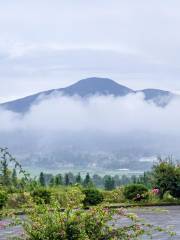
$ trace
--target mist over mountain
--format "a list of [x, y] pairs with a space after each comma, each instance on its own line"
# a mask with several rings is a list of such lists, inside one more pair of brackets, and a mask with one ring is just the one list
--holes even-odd
[[23, 165], [34, 169], [39, 168], [49, 170], [66, 169], [64, 168], [75, 169], [116, 169], [127, 168], [133, 170], [144, 170], [150, 168], [157, 155], [167, 156], [172, 155], [178, 158], [180, 154], [179, 142], [180, 136], [179, 122], [180, 120], [179, 107], [180, 101], [179, 97], [170, 92], [156, 89], [147, 89], [135, 91], [119, 84], [110, 79], [102, 78], [89, 78], [80, 81], [68, 87], [43, 92], [7, 103], [2, 104], [0, 108], [0, 145], [8, 147], [20, 160]]
[[154, 102], [158, 105], [163, 107], [168, 104], [171, 99], [175, 95], [170, 92], [157, 89], [147, 89], [135, 91], [112, 80], [107, 78], [100, 78], [92, 77], [94, 78], [89, 78], [81, 80], [72, 85], [65, 88], [55, 89], [50, 90], [39, 93], [20, 99], [15, 100], [7, 103], [2, 104], [3, 107], [9, 110], [22, 113], [26, 112], [30, 109], [32, 105], [42, 101], [44, 97], [48, 96], [54, 93], [58, 93], [67, 96], [74, 96], [76, 95], [85, 98], [97, 95], [103, 96], [104, 95], [112, 95], [116, 97], [121, 97], [125, 96], [129, 94], [142, 93], [144, 94], [145, 100]]

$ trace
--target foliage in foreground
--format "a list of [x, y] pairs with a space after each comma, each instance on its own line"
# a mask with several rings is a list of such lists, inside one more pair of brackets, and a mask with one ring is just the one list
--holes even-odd
[[[30, 240], [53, 240], [51, 239], [58, 240], [115, 240], [119, 239], [128, 240], [139, 239], [139, 236], [146, 234], [151, 234], [152, 230], [161, 230], [160, 228], [156, 228], [151, 225], [147, 224], [143, 224], [138, 221], [135, 216], [126, 214], [123, 209], [117, 210], [112, 210], [102, 207], [104, 206], [93, 207], [86, 211], [80, 208], [76, 209], [76, 210], [70, 207], [62, 211], [57, 203], [52, 206], [42, 205], [35, 206], [28, 214], [28, 219], [23, 224], [25, 231], [25, 236], [23, 236], [22, 239], [25, 237]], [[123, 217], [121, 216], [130, 218], [132, 221], [129, 225], [125, 226], [121, 226], [117, 227], [116, 222], [116, 218]]]
[[8, 198], [7, 193], [4, 191], [0, 189], [0, 209], [2, 209], [5, 205]]
[[[144, 234], [150, 234], [151, 230], [163, 230], [159, 228], [155, 228], [151, 225], [147, 224], [141, 224], [132, 216], [127, 215], [123, 211], [107, 209], [100, 205], [97, 207], [92, 207], [87, 210], [82, 209], [84, 204], [89, 206], [101, 203], [105, 195], [110, 202], [112, 196], [117, 202], [123, 199], [122, 192], [127, 199], [134, 200], [141, 200], [147, 197], [148, 190], [144, 185], [138, 184], [132, 184], [125, 187], [124, 191], [121, 189], [114, 190], [112, 195], [107, 192], [103, 195], [101, 191], [94, 188], [88, 173], [83, 184], [85, 190], [82, 186], [68, 187], [69, 183], [69, 178], [67, 174], [66, 179], [66, 188], [62, 190], [59, 185], [63, 182], [60, 175], [56, 177], [55, 181], [51, 181], [49, 187], [46, 186], [42, 172], [39, 182], [28, 178], [28, 176], [15, 159], [8, 153], [6, 149], [0, 149], [2, 156], [0, 159], [2, 174], [0, 177], [0, 182], [3, 188], [0, 191], [0, 207], [4, 206], [8, 197], [7, 203], [11, 206], [18, 207], [25, 205], [25, 210], [27, 217], [19, 222], [23, 225], [26, 234], [17, 239], [42, 240], [76, 240], [95, 240], [137, 239]], [[154, 180], [156, 180], [156, 186], [169, 191], [171, 195], [175, 191], [175, 196], [179, 196], [172, 183], [179, 183], [179, 166], [175, 166], [175, 171], [165, 165], [167, 169], [166, 173], [175, 173], [172, 178], [166, 178], [163, 173], [164, 169], [160, 163], [154, 170]], [[123, 226], [114, 225], [116, 221], [116, 216], [118, 220], [121, 216], [130, 218], [133, 220], [129, 225]], [[112, 179], [107, 178], [106, 187], [107, 190], [114, 188]], [[15, 163], [15, 167], [12, 173], [8, 168], [8, 161]], [[19, 173], [24, 175], [22, 179], [18, 179], [15, 170], [17, 166], [19, 169]], [[80, 185], [82, 181], [79, 174], [77, 180]], [[169, 184], [167, 188], [163, 188], [167, 179]], [[177, 190], [180, 185], [176, 184]], [[17, 192], [13, 191], [17, 188]], [[56, 186], [54, 189], [54, 182]]]

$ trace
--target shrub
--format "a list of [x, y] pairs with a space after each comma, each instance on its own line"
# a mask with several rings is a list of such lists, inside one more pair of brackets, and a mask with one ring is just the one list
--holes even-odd
[[[80, 209], [76, 210], [68, 208], [63, 211], [59, 211], [59, 208], [57, 204], [51, 206], [45, 205], [39, 205], [34, 207], [27, 212], [28, 218], [22, 219], [22, 225], [24, 226], [25, 232], [27, 239], [32, 240], [52, 240], [84, 240], [117, 239], [136, 239], [147, 232], [149, 235], [152, 226], [149, 224], [145, 224], [141, 225], [141, 223], [136, 221], [136, 217], [130, 216], [129, 217], [132, 220], [131, 225], [126, 226], [115, 224], [118, 219], [113, 217], [114, 215], [122, 217], [122, 215], [127, 218], [128, 216], [123, 210], [112, 210], [101, 207], [91, 207], [88, 211]], [[113, 224], [108, 224], [113, 222]]]
[[70, 206], [76, 208], [81, 206], [83, 201], [85, 197], [85, 195], [84, 195], [79, 187], [70, 187], [65, 189], [63, 188], [54, 189], [53, 193], [52, 191], [52, 196], [55, 201], [57, 201], [61, 208], [68, 208]]
[[148, 197], [148, 189], [142, 184], [132, 184], [125, 186], [124, 191], [124, 195], [126, 199], [130, 200], [139, 201], [145, 199], [149, 198]]
[[176, 198], [180, 198], [180, 165], [176, 166], [175, 167], [175, 183], [171, 189], [170, 190], [171, 195]]
[[6, 192], [2, 190], [0, 190], [0, 209], [1, 209], [5, 206], [7, 199], [7, 192]]
[[89, 189], [84, 189], [83, 192], [85, 194], [85, 198], [83, 202], [84, 204], [84, 206], [94, 205], [101, 204], [99, 203], [103, 202], [103, 195], [99, 190], [92, 188], [87, 188]]
[[168, 202], [174, 202], [175, 200], [175, 198], [171, 195], [169, 191], [168, 191], [164, 193], [163, 197], [163, 201]]
[[30, 193], [24, 192], [20, 193], [14, 193], [9, 195], [7, 202], [7, 206], [11, 208], [19, 208], [26, 204], [30, 203], [31, 202], [31, 198]]
[[154, 193], [153, 189], [152, 191], [151, 189], [148, 193], [148, 198], [149, 202], [156, 204], [160, 202], [159, 194]]
[[31, 195], [35, 203], [39, 204], [46, 203], [44, 204], [49, 204], [51, 200], [51, 193], [48, 189], [44, 188], [38, 188], [34, 190], [31, 193]]
[[167, 159], [164, 160], [160, 159], [160, 162], [156, 165], [153, 168], [153, 173], [154, 185], [159, 188], [160, 192], [160, 198], [163, 198], [163, 196], [168, 190], [173, 197], [178, 198], [180, 197], [180, 166], [178, 165], [173, 164], [171, 160]]
[[38, 214], [39, 210], [38, 208], [33, 210], [28, 217], [30, 220], [30, 222], [28, 221], [23, 224], [27, 235], [28, 239], [33, 240], [39, 239], [40, 240], [48, 239], [61, 240], [77, 240], [93, 239], [91, 240], [100, 239], [105, 239], [111, 232], [112, 226], [108, 225], [108, 221], [112, 220], [112, 214], [104, 209], [100, 208], [94, 208], [88, 211], [78, 210], [75, 211], [71, 209], [67, 209], [63, 212], [57, 210], [59, 209], [55, 209], [55, 211], [49, 211], [48, 207], [44, 206], [43, 213]]
[[125, 199], [123, 192], [123, 188], [118, 188], [112, 191], [103, 191], [102, 194], [103, 192], [104, 201], [110, 203], [122, 203], [126, 200]]

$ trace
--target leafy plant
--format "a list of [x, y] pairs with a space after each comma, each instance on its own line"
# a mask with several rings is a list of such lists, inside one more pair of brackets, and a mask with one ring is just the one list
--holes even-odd
[[102, 192], [104, 199], [105, 202], [110, 203], [122, 203], [126, 200], [125, 199], [123, 192], [123, 188], [116, 188], [118, 189], [114, 189], [113, 191], [104, 191]]
[[103, 202], [103, 194], [98, 190], [94, 188], [86, 188], [88, 189], [84, 189], [83, 192], [85, 194], [85, 198], [83, 202], [85, 206], [94, 205], [95, 205], [99, 204]]
[[70, 187], [66, 188], [61, 188], [53, 189], [52, 194], [52, 198], [56, 201], [57, 201], [60, 207], [63, 208], [73, 208], [82, 207], [82, 204], [85, 197], [85, 195], [84, 195], [79, 187]]
[[126, 199], [130, 200], [139, 201], [145, 199], [149, 198], [148, 197], [148, 190], [144, 185], [140, 184], [130, 184], [124, 187], [124, 195]]
[[33, 199], [37, 204], [41, 204], [46, 203], [44, 204], [49, 204], [51, 199], [51, 191], [45, 188], [41, 187], [37, 188], [31, 192], [31, 195]]
[[[146, 234], [150, 234], [152, 230], [162, 231], [162, 228], [157, 228], [149, 224], [140, 223], [136, 216], [127, 214], [123, 209], [117, 210], [112, 210], [105, 208], [102, 206], [91, 207], [89, 210], [84, 210], [80, 208], [74, 210], [71, 206], [62, 211], [59, 206], [55, 201], [53, 204], [49, 206], [44, 204], [36, 206], [28, 212], [28, 219], [23, 219], [23, 224], [26, 236], [27, 239], [32, 240], [53, 240], [115, 240], [119, 239], [128, 240], [139, 239], [138, 237]], [[122, 217], [126, 217], [131, 219], [131, 223], [127, 226], [118, 226], [114, 223], [116, 223], [117, 216]]]
[[160, 198], [163, 198], [163, 195], [168, 191], [174, 197], [179, 198], [180, 196], [180, 166], [178, 165], [173, 164], [171, 160], [169, 159], [164, 159], [166, 160], [159, 159], [159, 163], [153, 167], [153, 174], [154, 184], [160, 191]]
[[29, 174], [23, 169], [21, 165], [9, 152], [7, 148], [0, 148], [0, 164], [2, 175], [2, 180], [3, 180], [5, 184], [9, 181], [8, 178], [8, 164], [10, 163], [14, 165], [14, 169], [18, 169], [19, 171], [18, 173], [23, 175], [24, 177], [24, 179], [29, 180]]
[[7, 197], [7, 192], [5, 192], [5, 191], [0, 189], [0, 209], [1, 209], [5, 206], [8, 196]]
[[31, 203], [32, 200], [31, 199], [30, 193], [26, 192], [19, 192], [21, 193], [17, 193], [9, 194], [7, 201], [7, 206], [11, 208], [20, 208], [29, 203]]

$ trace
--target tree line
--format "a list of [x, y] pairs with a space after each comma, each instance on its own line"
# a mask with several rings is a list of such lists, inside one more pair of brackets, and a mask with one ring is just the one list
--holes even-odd
[[41, 172], [39, 176], [39, 182], [41, 186], [52, 186], [50, 187], [62, 185], [67, 186], [77, 184], [83, 185], [85, 187], [90, 186], [94, 186], [98, 188], [102, 188], [106, 190], [112, 190], [120, 186], [121, 186], [133, 183], [142, 183], [146, 185], [148, 187], [149, 183], [150, 174], [147, 172], [140, 176], [133, 175], [131, 176], [123, 175], [121, 176], [117, 175], [113, 176], [109, 175], [102, 176], [97, 174], [93, 174], [92, 176], [88, 173], [83, 177], [80, 173], [76, 174], [70, 172], [63, 174], [56, 174], [58, 175], [49, 174]]

